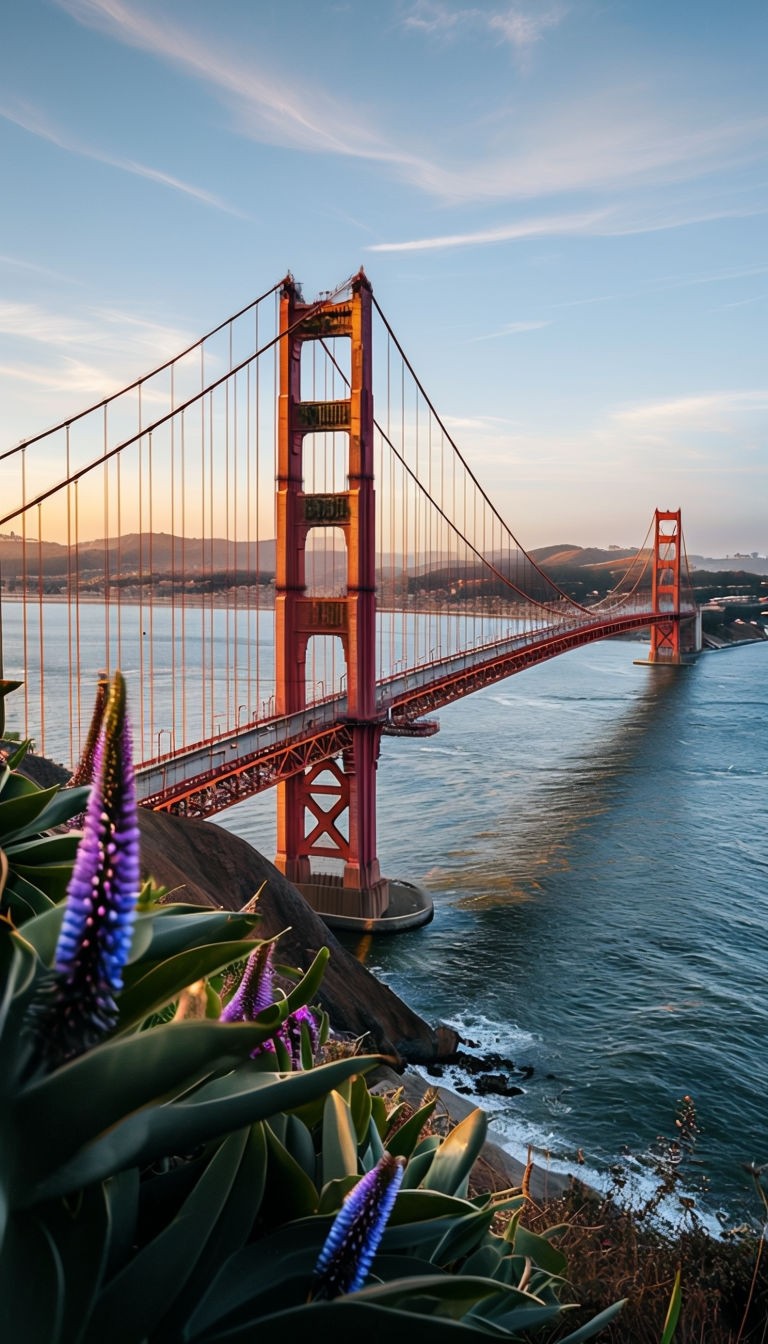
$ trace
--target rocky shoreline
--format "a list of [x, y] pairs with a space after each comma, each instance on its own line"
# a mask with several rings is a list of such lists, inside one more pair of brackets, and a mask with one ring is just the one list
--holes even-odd
[[[261, 916], [260, 934], [268, 938], [280, 933], [280, 960], [305, 967], [321, 945], [332, 952], [318, 999], [336, 1032], [360, 1042], [360, 1050], [383, 1053], [387, 1064], [376, 1077], [388, 1089], [403, 1088], [404, 1097], [416, 1108], [428, 1087], [437, 1093], [440, 1110], [454, 1124], [477, 1107], [471, 1096], [518, 1096], [532, 1071], [495, 1052], [483, 1055], [470, 1054], [473, 1045], [444, 1024], [430, 1025], [368, 971], [338, 940], [273, 864], [242, 839], [210, 822], [193, 821], [141, 810], [142, 863], [147, 873], [170, 889], [169, 898], [237, 910], [247, 907], [263, 883], [263, 889], [253, 907]], [[490, 1139], [482, 1153], [483, 1178], [490, 1190], [520, 1187], [527, 1165]], [[544, 1162], [534, 1161], [527, 1175], [529, 1193], [538, 1202], [558, 1196], [571, 1184], [572, 1178], [550, 1171]], [[473, 1078], [471, 1087], [460, 1082], [441, 1083], [456, 1067]]]
[[[392, 1091], [402, 1089], [403, 1097], [416, 1109], [427, 1090], [438, 1097], [438, 1108], [447, 1123], [457, 1123], [477, 1107], [476, 1097], [520, 1095], [533, 1067], [520, 1067], [499, 1053], [471, 1054], [475, 1042], [463, 1041], [455, 1030], [443, 1024], [429, 1025], [389, 988], [379, 982], [338, 940], [276, 867], [243, 839], [214, 824], [140, 809], [142, 873], [167, 889], [166, 900], [234, 911], [251, 908], [260, 916], [259, 935], [269, 938], [279, 935], [280, 961], [305, 969], [321, 946], [329, 947], [331, 955], [317, 1000], [329, 1017], [334, 1032], [356, 1043], [361, 1052], [382, 1054], [384, 1063], [374, 1076], [373, 1086]], [[532, 1197], [539, 1202], [567, 1190], [572, 1178], [549, 1171], [544, 1163], [526, 1164], [489, 1139], [482, 1153], [483, 1178], [488, 1189], [518, 1188], [525, 1178]], [[30, 754], [23, 763], [22, 770], [43, 787], [68, 782], [65, 768]], [[451, 1080], [451, 1087], [439, 1083], [455, 1068], [472, 1078], [472, 1085]]]

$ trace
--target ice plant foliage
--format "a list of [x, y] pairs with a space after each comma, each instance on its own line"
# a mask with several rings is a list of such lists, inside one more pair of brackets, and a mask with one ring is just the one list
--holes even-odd
[[[274, 983], [274, 944], [270, 942], [259, 945], [249, 957], [238, 988], [221, 1012], [221, 1020], [231, 1022], [252, 1021], [266, 1008], [276, 1002], [278, 996]], [[302, 1023], [307, 1026], [313, 1051], [317, 1048], [318, 1038], [317, 1022], [310, 1009], [303, 1006], [292, 1012], [275, 1034], [288, 1051], [293, 1068], [301, 1068], [301, 1049]], [[254, 1056], [267, 1051], [274, 1051], [274, 1043], [269, 1039], [253, 1051]]]
[[357, 1291], [363, 1286], [389, 1217], [404, 1174], [405, 1159], [386, 1152], [346, 1197], [333, 1223], [316, 1263], [311, 1294], [311, 1300], [326, 1300]]
[[141, 886], [136, 792], [124, 678], [117, 671], [110, 686], [93, 760], [93, 783], [71, 880], [68, 886], [64, 917], [55, 956], [54, 973], [46, 998], [35, 1016], [42, 1054], [55, 1066], [86, 1051], [114, 1027], [118, 1013], [115, 997], [122, 987], [122, 974], [131, 946], [134, 914]]

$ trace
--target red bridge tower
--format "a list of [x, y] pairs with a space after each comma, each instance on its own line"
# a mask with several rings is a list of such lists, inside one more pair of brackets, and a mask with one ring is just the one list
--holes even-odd
[[[381, 877], [377, 855], [375, 778], [382, 729], [376, 718], [375, 623], [375, 538], [371, 324], [371, 288], [362, 271], [352, 280], [350, 297], [341, 302], [306, 304], [290, 276], [282, 288], [278, 450], [276, 587], [276, 703], [278, 713], [292, 714], [306, 707], [306, 652], [312, 634], [335, 635], [341, 640], [347, 669], [347, 712], [353, 727], [351, 745], [340, 762], [328, 760], [278, 784], [277, 865], [323, 913], [378, 919], [389, 904], [389, 882]], [[313, 341], [344, 336], [351, 340], [351, 373], [348, 399], [338, 401], [301, 401], [301, 358], [303, 346]], [[305, 546], [312, 527], [341, 527], [346, 541], [347, 579], [344, 597], [305, 596]], [[303, 448], [306, 435], [323, 431], [348, 434], [348, 489], [334, 494], [306, 494], [303, 485]], [[312, 857], [343, 859], [343, 876], [312, 873]]]

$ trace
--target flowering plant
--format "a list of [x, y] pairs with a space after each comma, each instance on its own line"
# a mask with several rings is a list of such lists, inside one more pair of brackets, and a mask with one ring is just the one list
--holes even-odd
[[[477, 1110], [444, 1139], [424, 1132], [434, 1101], [406, 1121], [366, 1087], [364, 1075], [378, 1060], [353, 1056], [314, 1066], [315, 1020], [306, 1007], [320, 984], [327, 949], [285, 994], [274, 988], [273, 943], [253, 943], [258, 917], [154, 903], [142, 895], [125, 687], [117, 673], [106, 695], [82, 836], [34, 835], [33, 825], [58, 825], [84, 810], [82, 788], [42, 799], [22, 785], [10, 787], [10, 812], [0, 811], [0, 880], [6, 901], [0, 926], [0, 1315], [8, 1335], [56, 1344], [241, 1344], [285, 1339], [295, 1327], [345, 1339], [367, 1327], [398, 1328], [429, 1343], [459, 1329], [466, 1338], [520, 1338], [519, 1330], [553, 1321], [561, 1312], [558, 1295], [565, 1260], [548, 1241], [519, 1227], [523, 1195], [468, 1197], [468, 1177], [485, 1139], [485, 1117]], [[218, 1019], [177, 1020], [175, 1009], [189, 985], [241, 962], [246, 971]], [[9, 858], [49, 852], [48, 844], [76, 842], [47, 891], [29, 880], [30, 863], [18, 864], [11, 888]], [[499, 1207], [514, 1211], [505, 1237], [490, 1228]], [[612, 1312], [570, 1335], [571, 1344], [595, 1334]]]

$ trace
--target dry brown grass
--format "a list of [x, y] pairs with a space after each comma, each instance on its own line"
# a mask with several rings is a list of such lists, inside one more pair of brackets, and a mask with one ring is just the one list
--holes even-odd
[[[603, 1196], [574, 1180], [567, 1193], [540, 1204], [531, 1199], [525, 1176], [521, 1188], [528, 1201], [521, 1222], [537, 1234], [559, 1226], [556, 1243], [568, 1260], [568, 1282], [561, 1299], [572, 1306], [557, 1329], [538, 1339], [543, 1344], [553, 1344], [615, 1302], [626, 1298], [622, 1312], [598, 1337], [607, 1344], [660, 1344], [677, 1269], [681, 1270], [682, 1306], [674, 1344], [768, 1344], [768, 1255], [758, 1234], [748, 1229], [718, 1241], [702, 1227], [689, 1200], [679, 1197], [681, 1222], [675, 1233], [663, 1232], [655, 1216], [661, 1199], [677, 1189], [676, 1170], [661, 1164], [657, 1192], [638, 1213], [622, 1206], [620, 1180], [614, 1196]], [[472, 1172], [470, 1195], [504, 1190], [506, 1179], [483, 1154]], [[692, 1150], [697, 1132], [692, 1103], [679, 1112], [675, 1145]], [[421, 1132], [445, 1134], [453, 1123], [442, 1105]], [[496, 1215], [495, 1230], [501, 1232], [510, 1213]], [[395, 1093], [387, 1093], [389, 1105], [402, 1099]], [[414, 1111], [405, 1106], [402, 1122]], [[761, 1206], [756, 1185], [756, 1210]]]
[[768, 1338], [768, 1267], [762, 1256], [759, 1236], [746, 1231], [728, 1240], [714, 1240], [690, 1215], [674, 1235], [665, 1233], [613, 1201], [575, 1184], [567, 1194], [540, 1207], [530, 1202], [523, 1221], [537, 1233], [558, 1224], [563, 1228], [556, 1242], [567, 1257], [571, 1301], [579, 1303], [562, 1328], [548, 1337], [553, 1342], [618, 1299], [626, 1298], [624, 1310], [599, 1338], [613, 1344], [659, 1344], [677, 1268], [681, 1269], [682, 1307], [674, 1344], [763, 1344]]

